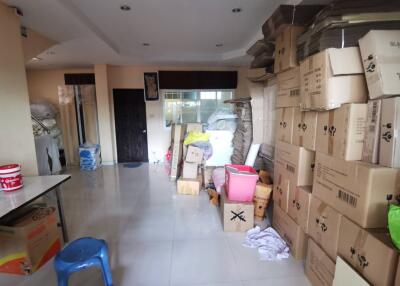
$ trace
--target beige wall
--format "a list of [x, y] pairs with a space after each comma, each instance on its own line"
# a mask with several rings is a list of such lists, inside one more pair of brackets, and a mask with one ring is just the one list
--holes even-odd
[[35, 31], [31, 29], [27, 29], [27, 37], [22, 37], [22, 44], [24, 55], [24, 61], [27, 62], [31, 60], [32, 58], [37, 56], [52, 46], [56, 44], [56, 42], [48, 38], [43, 36]]
[[35, 148], [30, 115], [28, 91], [21, 37], [20, 36], [20, 20], [13, 10], [0, 2], [0, 37], [1, 41], [0, 48], [0, 120], [1, 124], [0, 131], [0, 164], [18, 163], [22, 165], [22, 171], [24, 175], [37, 175], [38, 173]]

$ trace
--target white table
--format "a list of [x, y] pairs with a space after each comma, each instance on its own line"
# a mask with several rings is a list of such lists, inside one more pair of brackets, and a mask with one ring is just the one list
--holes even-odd
[[14, 192], [4, 192], [0, 191], [0, 218], [22, 207], [27, 205], [42, 196], [54, 190], [57, 203], [59, 216], [64, 242], [68, 242], [68, 234], [64, 215], [62, 202], [60, 194], [60, 185], [70, 179], [71, 175], [55, 175], [51, 176], [46, 176], [24, 177], [23, 178], [24, 187]]

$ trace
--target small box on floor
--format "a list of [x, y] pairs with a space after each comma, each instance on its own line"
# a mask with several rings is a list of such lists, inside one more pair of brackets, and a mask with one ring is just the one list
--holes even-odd
[[256, 219], [262, 220], [265, 216], [266, 209], [268, 206], [273, 187], [274, 186], [266, 184], [259, 182], [256, 184], [256, 188], [253, 201], [254, 203], [254, 215]]
[[365, 135], [363, 144], [362, 155], [362, 159], [363, 161], [375, 164], [379, 164], [379, 151], [380, 139], [381, 117], [381, 112], [382, 100], [372, 100], [368, 102], [367, 119], [365, 129]]
[[316, 151], [338, 158], [345, 160], [361, 160], [362, 156], [362, 151], [364, 139], [366, 118], [367, 116], [367, 104], [344, 104], [339, 108], [329, 111], [319, 112], [318, 119], [317, 128]]
[[381, 120], [380, 141], [379, 164], [384, 166], [396, 168], [400, 168], [400, 141], [398, 137], [399, 132], [400, 128], [400, 97], [393, 97], [395, 98], [383, 99], [382, 102], [382, 111]]
[[388, 96], [400, 95], [400, 79], [399, 75], [400, 71], [400, 30], [371, 30], [364, 37], [359, 40], [360, 50], [362, 57], [366, 79], [368, 85], [369, 95], [371, 99]]
[[202, 182], [201, 175], [198, 175], [197, 179], [190, 179], [182, 178], [182, 177], [177, 180], [177, 192], [178, 194], [189, 195], [199, 195], [200, 189], [201, 191]]
[[339, 229], [342, 217], [342, 215], [335, 210], [324, 203], [314, 196], [312, 196], [310, 206], [309, 220], [308, 229], [308, 233], [311, 238], [323, 249], [332, 260], [335, 260], [337, 255], [337, 249], [339, 237]]
[[305, 273], [308, 278], [313, 286], [331, 286], [334, 278], [335, 270], [335, 264], [319, 246], [309, 237], [306, 259], [305, 264]]
[[366, 102], [367, 96], [367, 89], [358, 47], [350, 47], [341, 49], [331, 48], [323, 51], [307, 58], [300, 64], [300, 81], [301, 79], [300, 105], [303, 110], [327, 110], [337, 108], [346, 103], [362, 103]]
[[294, 115], [295, 108], [293, 107], [289, 107], [285, 108], [280, 108], [276, 109], [276, 140], [279, 141], [285, 142], [291, 144], [292, 142], [293, 129]]
[[312, 111], [308, 111], [304, 112], [299, 109], [301, 108], [295, 108], [293, 128], [292, 142], [294, 145], [301, 146], [310, 150], [315, 151], [316, 138], [317, 124], [318, 112]]
[[189, 162], [190, 163], [194, 163], [201, 164], [203, 160], [203, 150], [197, 147], [191, 146], [189, 146], [187, 151], [185, 161]]
[[204, 187], [206, 187], [210, 184], [213, 184], [213, 181], [212, 174], [216, 167], [213, 167], [205, 166], [202, 168], [203, 180]]
[[304, 259], [306, 254], [307, 242], [307, 236], [299, 226], [282, 210], [277, 206], [274, 205], [273, 212], [273, 216], [272, 225], [275, 229], [288, 244], [292, 255], [296, 259]]
[[186, 179], [197, 179], [198, 173], [198, 163], [192, 163], [185, 161], [183, 164], [183, 166], [182, 177]]
[[298, 66], [277, 74], [276, 77], [278, 92], [277, 91], [276, 106], [277, 108], [290, 107], [299, 107], [300, 103], [300, 70]]
[[36, 271], [56, 254], [61, 248], [61, 243], [58, 230], [55, 208], [49, 207], [45, 208], [41, 207], [33, 209], [5, 225], [0, 225], [0, 272], [3, 272], [22, 275], [29, 275]]
[[311, 186], [298, 186], [300, 187], [295, 187], [289, 190], [289, 200], [288, 213], [291, 218], [300, 226], [305, 233], [308, 233], [308, 225], [310, 205], [311, 195]]
[[393, 285], [398, 258], [398, 252], [392, 245], [390, 237], [386, 229], [377, 229], [365, 230], [360, 227], [346, 218], [343, 218], [340, 228], [338, 254], [358, 271], [373, 285]]
[[275, 42], [275, 54], [274, 69], [274, 73], [278, 73], [286, 70], [290, 68], [298, 66], [296, 54], [297, 42], [297, 37], [304, 31], [304, 27], [298, 26], [288, 26], [276, 37]]
[[220, 198], [220, 207], [223, 229], [226, 232], [244, 232], [254, 227], [254, 206], [253, 202], [235, 202], [228, 199], [224, 190], [222, 188]]

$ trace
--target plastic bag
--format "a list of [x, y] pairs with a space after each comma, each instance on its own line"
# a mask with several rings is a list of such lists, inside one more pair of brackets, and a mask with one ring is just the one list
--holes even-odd
[[40, 102], [38, 103], [32, 103], [30, 106], [30, 110], [32, 115], [36, 118], [40, 120], [48, 119], [52, 119], [56, 117], [57, 112], [53, 105], [47, 102]]
[[400, 206], [391, 204], [389, 208], [388, 217], [388, 223], [390, 235], [393, 243], [399, 250], [400, 248]]
[[196, 142], [205, 142], [209, 141], [209, 139], [210, 135], [206, 133], [198, 132], [190, 131], [184, 141], [184, 142], [185, 145], [189, 145]]

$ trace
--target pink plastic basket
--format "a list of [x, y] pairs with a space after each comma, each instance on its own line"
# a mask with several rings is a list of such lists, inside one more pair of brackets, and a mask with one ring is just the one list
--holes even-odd
[[256, 171], [252, 167], [244, 165], [225, 165], [225, 186], [227, 194], [229, 200], [243, 202], [250, 202], [253, 200], [256, 184], [259, 177]]

